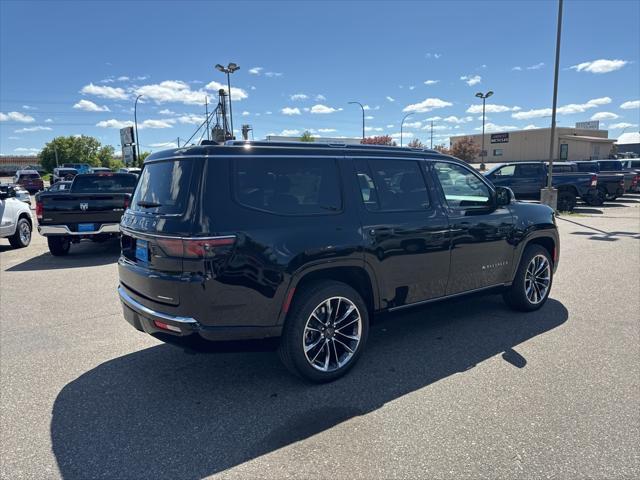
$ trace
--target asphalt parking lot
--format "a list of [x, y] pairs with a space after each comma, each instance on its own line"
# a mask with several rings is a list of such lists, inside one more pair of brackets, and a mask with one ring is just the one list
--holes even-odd
[[308, 385], [289, 375], [272, 351], [260, 351], [191, 355], [136, 331], [123, 320], [116, 292], [118, 242], [74, 246], [67, 258], [51, 257], [44, 238], [35, 233], [30, 247], [11, 251], [6, 240], [0, 241], [0, 379], [0, 473], [2, 478], [132, 479], [201, 478], [218, 475], [222, 478], [639, 478], [640, 469], [640, 195], [629, 195], [599, 208], [581, 206], [558, 221], [562, 240], [561, 260], [548, 304], [538, 312], [520, 315], [507, 309], [499, 296], [474, 297], [433, 305], [386, 318], [374, 324], [362, 362], [346, 377], [329, 385]]

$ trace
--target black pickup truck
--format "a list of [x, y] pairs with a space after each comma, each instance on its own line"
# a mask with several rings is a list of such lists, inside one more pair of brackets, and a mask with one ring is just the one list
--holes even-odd
[[128, 207], [137, 182], [137, 176], [132, 174], [108, 173], [82, 174], [75, 177], [68, 192], [63, 195], [53, 192], [41, 192], [36, 199], [36, 214], [38, 221], [38, 232], [47, 238], [50, 252], [55, 256], [66, 255], [69, 251], [71, 243], [77, 243], [83, 239], [90, 239], [94, 241], [103, 241], [115, 235], [119, 235], [119, 223], [124, 212]]
[[584, 172], [589, 172], [597, 174], [598, 178], [598, 183], [597, 187], [598, 193], [596, 197], [592, 198], [591, 202], [586, 202], [591, 205], [596, 206], [602, 205], [605, 200], [614, 200], [624, 194], [625, 180], [625, 175], [623, 171], [617, 172], [610, 171], [608, 172], [601, 172], [598, 161], [575, 161], [575, 171]]
[[[509, 187], [515, 194], [518, 199], [525, 199], [540, 200], [540, 190], [546, 185], [548, 169], [548, 164], [544, 162], [513, 162], [499, 165], [485, 173], [485, 177], [497, 186]], [[575, 208], [577, 197], [588, 203], [592, 202], [597, 196], [598, 175], [594, 173], [585, 173], [577, 172], [575, 165], [569, 162], [558, 162], [553, 165], [552, 184], [558, 191], [558, 211], [570, 211]]]

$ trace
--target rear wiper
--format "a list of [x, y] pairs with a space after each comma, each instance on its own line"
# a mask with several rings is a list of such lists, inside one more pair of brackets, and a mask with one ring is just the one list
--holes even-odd
[[138, 200], [137, 205], [142, 207], [145, 208], [152, 208], [161, 206], [161, 204], [160, 203], [152, 202], [139, 201]]

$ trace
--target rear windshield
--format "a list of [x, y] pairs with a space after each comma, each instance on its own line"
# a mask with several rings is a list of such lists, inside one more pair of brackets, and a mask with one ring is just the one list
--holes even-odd
[[72, 190], [75, 193], [132, 193], [136, 184], [136, 177], [127, 175], [77, 175], [73, 183]]
[[600, 167], [600, 170], [605, 171], [609, 170], [610, 171], [614, 171], [621, 170], [622, 168], [622, 163], [618, 161], [599, 161], [598, 163]]
[[29, 173], [27, 174], [21, 174], [19, 175], [19, 179], [40, 179], [40, 175], [36, 173]]
[[189, 195], [193, 165], [193, 161], [189, 159], [173, 160], [149, 163], [143, 168], [132, 202], [131, 210], [137, 211], [161, 214], [181, 214], [185, 211]]

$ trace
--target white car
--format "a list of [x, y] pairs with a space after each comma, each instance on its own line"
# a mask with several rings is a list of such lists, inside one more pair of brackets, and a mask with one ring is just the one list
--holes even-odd
[[23, 248], [28, 246], [31, 239], [33, 224], [29, 205], [17, 198], [15, 189], [9, 185], [0, 185], [0, 238], [7, 238], [13, 248]]

